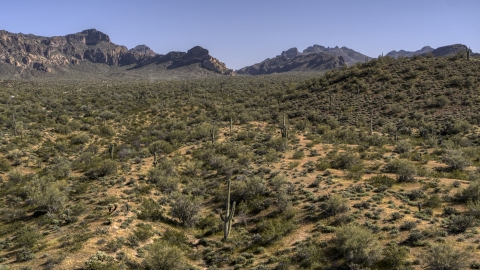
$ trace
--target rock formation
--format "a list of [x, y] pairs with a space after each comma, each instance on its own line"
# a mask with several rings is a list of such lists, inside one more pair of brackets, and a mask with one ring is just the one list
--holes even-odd
[[233, 71], [229, 69], [217, 59], [209, 55], [209, 51], [198, 46], [193, 48], [186, 53], [173, 52], [166, 55], [159, 55], [145, 45], [139, 45], [129, 50], [124, 46], [117, 45], [111, 42], [110, 37], [106, 34], [94, 29], [89, 29], [81, 32], [64, 36], [44, 37], [32, 35], [16, 34], [5, 31], [0, 31], [0, 62], [27, 69], [33, 69], [46, 72], [52, 72], [58, 67], [67, 67], [70, 65], [77, 65], [82, 61], [86, 61], [113, 66], [128, 66], [133, 65], [137, 68], [154, 63], [171, 61], [171, 68], [195, 63], [199, 62], [203, 68], [222, 74], [233, 75]]

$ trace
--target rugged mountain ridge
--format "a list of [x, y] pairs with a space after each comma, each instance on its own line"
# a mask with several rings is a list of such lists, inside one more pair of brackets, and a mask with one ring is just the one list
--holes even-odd
[[330, 54], [335, 56], [340, 57], [340, 56], [344, 58], [348, 65], [352, 65], [358, 62], [365, 62], [363, 61], [368, 60], [372, 59], [372, 58], [346, 47], [341, 47], [341, 48], [337, 46], [332, 48], [319, 45], [316, 44], [307, 48], [303, 51], [304, 54], [311, 53], [318, 53], [320, 52]]
[[469, 50], [472, 56], [478, 55], [477, 53], [473, 53], [466, 45], [460, 44], [454, 44], [450, 45], [439, 47], [435, 49], [429, 46], [426, 46], [419, 50], [415, 51], [409, 51], [401, 50], [397, 52], [395, 50], [388, 53], [386, 55], [394, 58], [403, 57], [412, 57], [416, 55], [426, 55], [430, 53], [434, 56], [437, 57], [450, 56], [454, 55], [458, 53], [463, 53]]
[[159, 55], [145, 45], [140, 45], [130, 50], [126, 47], [112, 43], [108, 35], [94, 29], [89, 29], [81, 32], [64, 36], [45, 37], [32, 35], [17, 34], [0, 30], [0, 61], [10, 65], [28, 70], [33, 69], [46, 72], [53, 72], [56, 68], [77, 65], [82, 61], [87, 61], [114, 66], [128, 66], [133, 65], [137, 68], [154, 63], [167, 63], [169, 69], [190, 64], [200, 63], [200, 67], [223, 75], [234, 75], [234, 72], [217, 59], [209, 55], [209, 51], [198, 46], [191, 49], [187, 52], [172, 52], [166, 55]]
[[315, 44], [301, 52], [295, 47], [289, 49], [283, 52], [279, 55], [271, 59], [269, 58], [259, 63], [236, 70], [236, 73], [240, 74], [259, 75], [295, 71], [322, 71], [347, 65], [352, 65], [358, 62], [363, 62], [366, 60], [370, 60], [372, 58], [345, 47], [339, 48], [338, 46], [333, 48], [325, 47]]
[[386, 54], [386, 56], [389, 56], [394, 58], [403, 57], [412, 57], [412, 56], [425, 54], [433, 51], [434, 49], [431, 47], [429, 46], [425, 46], [419, 50], [415, 51], [408, 51], [402, 50], [398, 51], [394, 50]]
[[288, 72], [303, 71], [321, 71], [341, 67], [346, 65], [346, 63], [342, 56], [338, 57], [323, 53], [302, 54], [294, 55], [291, 54], [291, 49], [274, 58], [265, 60], [260, 63], [249, 66], [236, 71], [237, 74], [259, 75]]

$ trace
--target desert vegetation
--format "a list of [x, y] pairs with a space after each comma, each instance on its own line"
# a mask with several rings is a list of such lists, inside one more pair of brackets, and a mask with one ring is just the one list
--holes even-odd
[[460, 53], [449, 57], [418, 56], [396, 59], [385, 57], [323, 73], [296, 73], [262, 76], [212, 77], [184, 80], [143, 81], [131, 79], [105, 84], [101, 82], [10, 80], [0, 81], [0, 269], [374, 269], [480, 269], [478, 225], [480, 216], [480, 150], [478, 130], [480, 123], [480, 60]]

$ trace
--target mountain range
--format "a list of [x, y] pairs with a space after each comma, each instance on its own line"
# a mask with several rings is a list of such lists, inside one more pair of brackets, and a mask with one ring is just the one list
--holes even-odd
[[109, 36], [95, 29], [89, 29], [81, 32], [64, 36], [45, 37], [32, 35], [16, 34], [5, 31], [0, 31], [0, 63], [7, 64], [14, 67], [18, 70], [23, 71], [50, 73], [63, 73], [70, 70], [75, 70], [75, 66], [81, 65], [87, 62], [115, 67], [123, 67], [123, 71], [132, 70], [154, 65], [161, 65], [164, 71], [179, 69], [188, 66], [194, 65], [198, 68], [222, 75], [234, 75], [233, 70], [226, 68], [225, 64], [209, 55], [209, 51], [199, 46], [194, 47], [186, 52], [171, 52], [165, 55], [158, 54], [145, 45], [140, 45], [129, 50], [124, 46], [113, 44]]
[[[198, 46], [194, 47], [186, 52], [173, 51], [163, 55], [155, 52], [145, 45], [139, 45], [130, 49], [124, 46], [113, 43], [108, 35], [95, 29], [89, 29], [78, 33], [61, 36], [46, 37], [29, 34], [17, 34], [6, 31], [0, 29], [0, 79], [11, 76], [24, 77], [53, 77], [62, 75], [83, 77], [88, 74], [94, 77], [102, 76], [143, 78], [147, 75], [164, 78], [202, 76], [215, 76], [240, 74], [247, 75], [257, 75], [288, 72], [322, 71], [371, 60], [372, 58], [347, 47], [326, 47], [316, 44], [307, 48], [301, 52], [296, 48], [291, 48], [272, 58], [268, 58], [261, 62], [235, 71], [226, 67], [222, 62], [210, 55], [208, 50]], [[428, 46], [416, 51], [391, 51], [387, 55], [395, 58], [431, 54], [435, 56], [446, 56], [469, 49], [460, 43], [435, 49]]]

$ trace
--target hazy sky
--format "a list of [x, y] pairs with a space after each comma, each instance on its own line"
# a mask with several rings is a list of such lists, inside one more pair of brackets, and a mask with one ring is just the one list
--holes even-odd
[[480, 52], [480, 0], [331, 0], [327, 1], [301, 0], [294, 1], [252, 0], [233, 1], [229, 0], [177, 0], [173, 1], [149, 0], [43, 0], [31, 0], [15, 1], [1, 2], [0, 29], [16, 33], [29, 33], [46, 36], [63, 35], [79, 32], [85, 29], [94, 28], [108, 34], [113, 42], [131, 48], [140, 44], [145, 44], [158, 53], [165, 54], [171, 51], [186, 51], [194, 46], [199, 45], [209, 50], [211, 55], [226, 63], [227, 67], [236, 69], [259, 62], [268, 57], [273, 57], [292, 47], [296, 47], [301, 51], [313, 44], [328, 46], [345, 46], [372, 57], [394, 50], [417, 50], [426, 45], [436, 47], [458, 43], [466, 44], [475, 52]]

